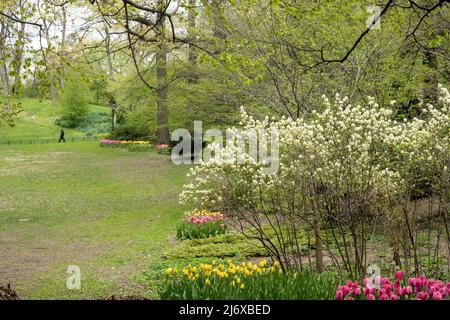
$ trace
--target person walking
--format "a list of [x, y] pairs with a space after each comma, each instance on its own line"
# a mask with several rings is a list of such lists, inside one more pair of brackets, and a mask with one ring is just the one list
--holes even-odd
[[60, 134], [60, 138], [58, 143], [61, 143], [59, 142], [64, 141], [64, 143], [66, 142], [65, 139], [65, 134], [63, 129], [61, 129]]

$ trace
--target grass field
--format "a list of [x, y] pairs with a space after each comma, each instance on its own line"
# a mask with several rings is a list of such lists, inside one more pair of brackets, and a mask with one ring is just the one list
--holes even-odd
[[[16, 143], [21, 141], [28, 142], [31, 140], [52, 139], [50, 138], [58, 139], [60, 128], [54, 125], [54, 121], [56, 118], [61, 116], [61, 106], [53, 106], [49, 100], [42, 100], [36, 99], [24, 98], [16, 101], [21, 103], [22, 113], [21, 111], [16, 119], [14, 128], [4, 127], [0, 127], [0, 143], [4, 144], [10, 141]], [[81, 132], [73, 129], [65, 129], [66, 137], [69, 139], [73, 137], [81, 137], [85, 134]], [[101, 106], [91, 105], [90, 108], [91, 111], [104, 111], [109, 112], [110, 108]]]
[[[123, 295], [134, 294], [154, 296], [152, 288], [143, 288], [135, 278], [141, 271], [161, 259], [161, 252], [168, 247], [169, 238], [174, 232], [174, 225], [184, 210], [176, 201], [183, 182], [186, 166], [173, 166], [169, 157], [147, 152], [131, 153], [125, 150], [102, 148], [95, 142], [77, 142], [62, 144], [0, 146], [0, 249], [0, 283], [11, 282], [23, 298], [100, 298], [115, 294]], [[67, 290], [65, 284], [67, 265], [79, 265], [82, 275], [82, 290]]]
[[[159, 155], [155, 152], [130, 152], [126, 149], [100, 147], [98, 141], [85, 141], [71, 142], [71, 137], [83, 137], [82, 131], [66, 129], [67, 143], [38, 143], [43, 139], [50, 137], [58, 138], [60, 128], [54, 125], [54, 118], [59, 116], [59, 108], [51, 105], [50, 101], [41, 101], [34, 99], [21, 99], [23, 110], [14, 128], [0, 128], [0, 285], [11, 284], [22, 299], [103, 299], [113, 296], [127, 296], [157, 298], [164, 269], [170, 266], [209, 261], [231, 257], [243, 260], [248, 257], [260, 257], [266, 253], [262, 246], [237, 234], [231, 234], [213, 238], [177, 241], [175, 236], [177, 221], [188, 208], [179, 205], [178, 199], [189, 166], [174, 166], [168, 156]], [[81, 268], [81, 290], [68, 290], [66, 285], [68, 265], [75, 265]], [[27, 138], [36, 140], [36, 144], [27, 144]], [[100, 109], [105, 107], [91, 106], [91, 110]], [[13, 140], [13, 144], [5, 144], [5, 140]], [[25, 144], [17, 143], [21, 138]]]

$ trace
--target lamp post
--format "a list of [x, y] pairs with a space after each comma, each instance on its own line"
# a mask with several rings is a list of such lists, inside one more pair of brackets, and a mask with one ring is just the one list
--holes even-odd
[[117, 106], [115, 101], [112, 97], [110, 101], [110, 102], [112, 113], [112, 130], [116, 129], [115, 128], [116, 117], [115, 113]]

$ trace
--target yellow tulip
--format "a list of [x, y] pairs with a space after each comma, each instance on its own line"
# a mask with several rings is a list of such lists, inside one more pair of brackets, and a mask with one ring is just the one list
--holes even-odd
[[244, 283], [242, 283], [240, 287], [242, 289], [246, 288], [245, 287]]
[[171, 275], [173, 270], [171, 269], [173, 268], [169, 268], [165, 270], [165, 274], [167, 275]]

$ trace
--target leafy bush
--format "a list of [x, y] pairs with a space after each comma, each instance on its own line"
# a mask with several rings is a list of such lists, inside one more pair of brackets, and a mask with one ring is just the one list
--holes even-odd
[[330, 273], [316, 274], [309, 272], [284, 272], [277, 261], [273, 265], [269, 265], [267, 261], [263, 260], [258, 263], [245, 262], [236, 265], [229, 259], [226, 264], [201, 264], [197, 266], [189, 266], [179, 269], [175, 267], [166, 269], [164, 283], [159, 293], [162, 300], [203, 300], [207, 299], [220, 300], [298, 300], [328, 300], [333, 299], [337, 281], [336, 276]]
[[[267, 166], [250, 155], [244, 144], [233, 142], [220, 149], [218, 145], [213, 159], [191, 169], [180, 199], [196, 207], [216, 208], [242, 223], [258, 226], [258, 238], [267, 244], [268, 250], [281, 261], [286, 261], [289, 268], [298, 269], [300, 261], [291, 257], [300, 257], [302, 248], [285, 243], [283, 239], [297, 239], [298, 229], [313, 226], [316, 242], [316, 264], [318, 272], [324, 270], [323, 250], [330, 250], [330, 242], [337, 245], [336, 255], [339, 261], [331, 261], [336, 268], [353, 276], [363, 276], [367, 266], [368, 230], [374, 229], [381, 220], [388, 226], [390, 239], [386, 239], [396, 254], [396, 264], [419, 267], [418, 248], [414, 241], [418, 226], [411, 196], [418, 167], [430, 178], [430, 188], [438, 198], [442, 207], [448, 207], [448, 192], [450, 141], [449, 129], [450, 117], [450, 92], [440, 85], [439, 104], [423, 106], [420, 117], [397, 121], [392, 106], [379, 106], [373, 98], [369, 98], [367, 105], [351, 105], [348, 98], [337, 95], [333, 102], [324, 96], [324, 108], [320, 111], [312, 111], [308, 117], [298, 119], [282, 118], [277, 121], [267, 118], [260, 120], [253, 118], [242, 109], [242, 123], [245, 131], [258, 133], [258, 139], [278, 136], [279, 156], [270, 160], [280, 165], [277, 172], [269, 174], [264, 170]], [[268, 236], [262, 226], [269, 225], [281, 235], [273, 242], [268, 242]], [[406, 252], [404, 257], [400, 255], [399, 248], [412, 248], [413, 254]], [[323, 236], [325, 227], [332, 230], [330, 240]], [[438, 218], [440, 223], [448, 224], [446, 217], [442, 214]], [[395, 237], [403, 232], [411, 237]], [[401, 259], [415, 260], [410, 263]], [[241, 160], [238, 166], [235, 159]]]
[[[115, 130], [111, 132], [109, 138], [119, 140], [147, 140], [151, 139], [154, 135], [154, 130], [152, 130], [153, 125], [155, 121], [154, 118], [154, 113], [147, 110], [149, 108], [141, 108], [132, 112], [129, 112], [124, 115], [125, 119], [116, 126]], [[120, 115], [120, 108], [119, 110], [118, 110]]]
[[74, 128], [78, 127], [83, 121], [87, 115], [89, 111], [89, 88], [87, 84], [83, 81], [77, 78], [73, 78], [66, 81], [63, 93], [61, 97], [59, 102], [62, 107], [62, 117], [60, 121], [60, 124], [65, 127]]
[[95, 111], [87, 113], [87, 115], [83, 120], [78, 127], [79, 130], [84, 132], [87, 136], [96, 135], [96, 134], [109, 132], [111, 128], [111, 115], [104, 112], [100, 112]]

